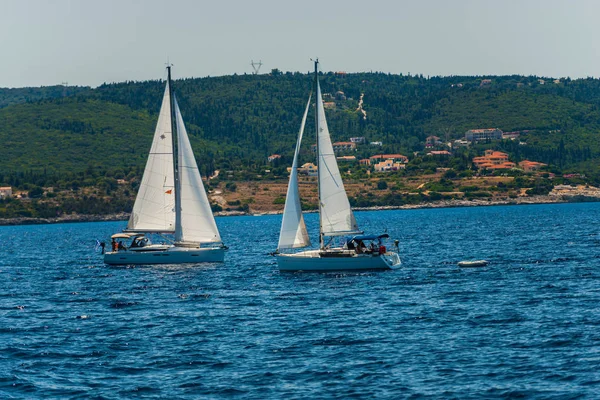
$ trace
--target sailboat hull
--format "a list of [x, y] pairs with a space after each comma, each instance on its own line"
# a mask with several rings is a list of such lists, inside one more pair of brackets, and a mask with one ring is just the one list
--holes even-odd
[[221, 248], [185, 248], [173, 246], [167, 248], [147, 251], [131, 251], [129, 250], [105, 253], [104, 262], [110, 265], [139, 265], [197, 263], [222, 263], [224, 260], [224, 255], [225, 249]]
[[321, 272], [326, 271], [346, 271], [369, 270], [389, 270], [399, 267], [401, 262], [399, 257], [396, 253], [390, 252], [381, 255], [359, 254], [349, 251], [335, 251], [323, 252], [319, 250], [310, 250], [302, 252], [289, 254], [278, 254], [276, 257], [280, 271], [290, 272], [305, 271]]

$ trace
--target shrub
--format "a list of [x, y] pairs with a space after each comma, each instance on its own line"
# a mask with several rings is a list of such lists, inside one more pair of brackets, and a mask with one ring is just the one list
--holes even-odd
[[28, 193], [28, 197], [31, 198], [40, 198], [42, 197], [44, 192], [42, 188], [38, 186], [37, 187], [33, 187]]
[[384, 190], [388, 188], [388, 186], [387, 182], [383, 180], [379, 180], [377, 184], [377, 189], [380, 190]]

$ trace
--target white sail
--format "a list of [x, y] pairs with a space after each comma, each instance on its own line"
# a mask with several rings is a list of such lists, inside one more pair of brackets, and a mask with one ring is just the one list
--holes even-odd
[[151, 148], [142, 179], [130, 218], [127, 227], [128, 231], [157, 232], [173, 232], [175, 228], [173, 152], [173, 141], [172, 137], [170, 96], [169, 83], [167, 82]]
[[339, 170], [331, 141], [324, 110], [320, 87], [317, 78], [317, 96], [316, 94], [318, 130], [317, 136], [318, 164], [318, 175], [320, 211], [320, 227], [321, 233], [325, 236], [333, 236], [359, 232], [357, 224], [349, 203]]
[[298, 156], [310, 104], [311, 97], [310, 96], [303, 116], [295, 150], [284, 209], [280, 234], [278, 246], [278, 250], [284, 249], [305, 247], [311, 245], [302, 213], [298, 184]]
[[176, 226], [175, 237], [175, 242], [214, 243], [222, 242], [221, 240], [205, 189], [202, 181], [176, 99], [174, 99], [178, 144], [178, 163], [181, 205], [180, 214], [180, 226]]

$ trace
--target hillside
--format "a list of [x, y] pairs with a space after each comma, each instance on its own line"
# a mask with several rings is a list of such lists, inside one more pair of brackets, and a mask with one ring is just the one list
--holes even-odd
[[[345, 177], [350, 189], [351, 203], [356, 206], [398, 205], [458, 198], [514, 198], [518, 196], [547, 194], [555, 184], [564, 183], [599, 185], [600, 181], [600, 79], [571, 80], [516, 76], [469, 77], [433, 77], [392, 75], [380, 73], [325, 73], [320, 78], [327, 109], [328, 123], [334, 141], [347, 141], [349, 137], [365, 136], [366, 142], [381, 141], [383, 146], [359, 145], [355, 154], [359, 159], [379, 153], [406, 154], [410, 161], [402, 172], [369, 175], [366, 167], [341, 162]], [[61, 87], [49, 88], [0, 89], [0, 104], [10, 104], [0, 109], [0, 186], [10, 186], [28, 200], [23, 202], [0, 200], [0, 216], [51, 216], [67, 212], [104, 214], [129, 210], [145, 164], [165, 83], [157, 80], [103, 85], [95, 89], [75, 88], [71, 93]], [[174, 86], [202, 175], [206, 177], [219, 170], [220, 176], [211, 182], [212, 191], [228, 190], [233, 183], [267, 182], [285, 186], [301, 115], [312, 84], [311, 76], [301, 73], [282, 73], [274, 69], [271, 74], [226, 76], [175, 80]], [[510, 171], [511, 178], [500, 185], [468, 180], [475, 174], [470, 160], [490, 148], [507, 152], [514, 163], [527, 158], [549, 165], [535, 176], [517, 171]], [[497, 127], [504, 131], [520, 131], [520, 139], [489, 142], [457, 150], [451, 157], [434, 158], [424, 155], [425, 138], [434, 134], [445, 140], [461, 139], [467, 129]], [[283, 204], [283, 199], [247, 193], [239, 198], [229, 195], [223, 205], [213, 198], [215, 209], [253, 209], [264, 211]], [[310, 147], [314, 139], [314, 126], [308, 123], [300, 163], [315, 161]], [[267, 164], [267, 157], [275, 152], [283, 158]], [[379, 186], [380, 182], [392, 192], [365, 190]], [[361, 96], [366, 119], [358, 107]], [[308, 195], [307, 207], [316, 202]]]
[[54, 86], [37, 87], [15, 88], [0, 88], [0, 108], [2, 108], [10, 105], [28, 102], [33, 102], [45, 99], [56, 99], [64, 97], [71, 96], [90, 90], [89, 87], [68, 86], [60, 85]]
[[[442, 136], [446, 131], [452, 139], [462, 137], [466, 130], [481, 127], [497, 127], [505, 131], [528, 130], [528, 142], [542, 151], [557, 148], [562, 138], [566, 148], [589, 148], [594, 159], [600, 154], [600, 143], [597, 139], [600, 120], [600, 83], [593, 79], [573, 81], [564, 80], [557, 84], [549, 80], [542, 86], [536, 77], [486, 77], [493, 82], [487, 87], [480, 87], [481, 77], [464, 77], [430, 78], [369, 73], [339, 75], [328, 73], [321, 77], [323, 93], [344, 92], [347, 98], [328, 111], [329, 126], [335, 141], [363, 135], [369, 141], [383, 141], [383, 151], [409, 154], [422, 149], [425, 137], [434, 134]], [[0, 151], [0, 170], [6, 172], [45, 168], [59, 173], [84, 170], [91, 165], [100, 168], [129, 170], [144, 164], [163, 90], [163, 82], [149, 81], [105, 85], [64, 97], [12, 105], [0, 109], [0, 140], [6, 144]], [[291, 154], [303, 106], [311, 87], [311, 78], [303, 73], [274, 73], [269, 75], [249, 75], [177, 80], [174, 85], [199, 161], [205, 171], [263, 164], [270, 153]], [[364, 93], [364, 109], [367, 113], [366, 121], [356, 110], [360, 93]], [[313, 128], [309, 123], [306, 144], [308, 149]], [[0, 90], [0, 105], [7, 97]], [[574, 164], [586, 160], [570, 160]]]

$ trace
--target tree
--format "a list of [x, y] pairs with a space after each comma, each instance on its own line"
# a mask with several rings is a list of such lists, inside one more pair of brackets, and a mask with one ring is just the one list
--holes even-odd
[[44, 192], [43, 188], [37, 186], [33, 188], [28, 192], [28, 197], [31, 198], [40, 198], [42, 197]]

